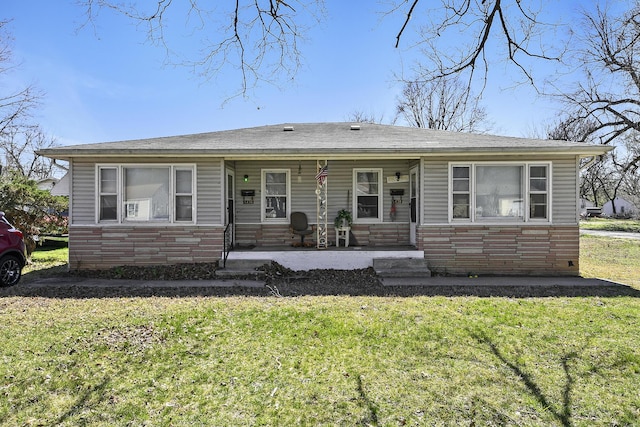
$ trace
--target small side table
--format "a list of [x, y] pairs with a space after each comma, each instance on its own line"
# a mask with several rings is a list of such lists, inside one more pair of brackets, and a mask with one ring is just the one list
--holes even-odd
[[340, 247], [340, 239], [343, 239], [345, 243], [345, 247], [349, 247], [349, 243], [350, 227], [337, 227], [336, 229], [335, 227], [336, 237], [336, 247]]

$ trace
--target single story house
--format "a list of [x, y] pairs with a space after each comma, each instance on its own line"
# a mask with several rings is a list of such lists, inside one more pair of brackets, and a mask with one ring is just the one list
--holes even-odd
[[579, 208], [580, 216], [581, 218], [585, 218], [588, 216], [589, 212], [588, 208], [596, 208], [595, 203], [585, 198], [580, 198], [579, 201]]
[[56, 186], [59, 181], [59, 179], [54, 177], [50, 177], [42, 179], [41, 179], [36, 182], [36, 187], [40, 190], [50, 191]]
[[602, 207], [602, 211], [605, 216], [612, 217], [633, 217], [637, 216], [637, 210], [633, 203], [623, 198], [617, 197], [612, 201], [612, 200], [607, 201]]
[[391, 247], [408, 247], [422, 254], [431, 271], [454, 274], [502, 274], [577, 275], [579, 271], [579, 159], [604, 155], [608, 147], [573, 142], [458, 133], [377, 124], [309, 123], [275, 125], [190, 135], [58, 147], [39, 150], [42, 155], [69, 162], [70, 205], [69, 262], [71, 269], [107, 268], [120, 265], [153, 265], [220, 261], [227, 246], [235, 249], [266, 248], [275, 251], [301, 239], [290, 231], [291, 213], [304, 212], [317, 233], [308, 237], [322, 249], [308, 252], [309, 268], [317, 254], [334, 250], [334, 218], [341, 209], [352, 213], [350, 250], [384, 250]]
[[63, 175], [50, 191], [51, 195], [58, 196], [62, 196], [69, 197], [69, 174], [67, 173]]

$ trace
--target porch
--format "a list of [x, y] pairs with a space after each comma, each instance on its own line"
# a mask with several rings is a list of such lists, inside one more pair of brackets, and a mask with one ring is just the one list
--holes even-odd
[[326, 249], [309, 248], [286, 246], [256, 247], [240, 247], [232, 249], [227, 258], [227, 266], [241, 263], [245, 261], [272, 261], [292, 270], [299, 271], [318, 269], [332, 269], [341, 270], [364, 269], [374, 266], [374, 259], [395, 259], [399, 260], [414, 259], [424, 260], [424, 251], [415, 249], [415, 247], [407, 246], [361, 247], [363, 246], [337, 247], [333, 246]]

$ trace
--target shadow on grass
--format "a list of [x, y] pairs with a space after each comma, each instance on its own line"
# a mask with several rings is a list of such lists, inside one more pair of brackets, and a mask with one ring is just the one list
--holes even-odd
[[378, 413], [378, 409], [374, 402], [370, 399], [365, 390], [363, 384], [363, 380], [362, 375], [359, 374], [357, 377], [357, 385], [358, 399], [362, 402], [363, 406], [368, 410], [368, 416], [359, 424], [369, 426], [379, 426]]
[[[107, 400], [106, 393], [107, 387], [112, 380], [108, 377], [102, 379], [102, 381], [95, 385], [89, 387], [81, 394], [77, 397], [75, 403], [57, 419], [54, 425], [60, 425], [66, 422], [75, 415], [94, 406], [96, 406], [100, 403]], [[92, 403], [92, 400], [97, 400], [97, 402]]]
[[[110, 376], [105, 376], [95, 384], [89, 385], [89, 379], [82, 388], [85, 391], [73, 397], [74, 401], [64, 412], [63, 411], [51, 425], [61, 425], [70, 421], [70, 419], [84, 411], [89, 411], [95, 407], [108, 400], [107, 391], [112, 380]], [[45, 386], [39, 381], [30, 384], [31, 379], [28, 381], [24, 380], [20, 381], [21, 385], [24, 389], [20, 391], [21, 397], [21, 402], [12, 404], [12, 412], [22, 414], [28, 413], [33, 414], [40, 410], [43, 403], [44, 396], [47, 392], [44, 389]], [[5, 425], [8, 421], [10, 413], [6, 413], [4, 416], [0, 416], [0, 424]], [[119, 370], [115, 375], [117, 376], [122, 375], [123, 370]], [[78, 367], [74, 362], [72, 368]], [[52, 414], [47, 414], [45, 417]]]
[[571, 395], [573, 388], [574, 380], [571, 374], [569, 365], [571, 360], [578, 356], [575, 352], [568, 353], [561, 358], [561, 364], [564, 372], [565, 380], [562, 394], [562, 398], [558, 405], [551, 396], [546, 396], [543, 390], [533, 379], [530, 374], [526, 372], [524, 368], [515, 362], [510, 360], [486, 334], [482, 332], [475, 332], [470, 335], [481, 344], [487, 346], [491, 352], [499, 361], [510, 369], [522, 382], [530, 394], [537, 400], [539, 404], [555, 418], [560, 425], [567, 427], [572, 426], [571, 401]]
[[20, 284], [22, 285], [31, 283], [37, 280], [48, 278], [57, 277], [63, 278], [67, 274], [68, 268], [67, 264], [63, 264], [43, 269], [31, 271], [23, 272]]

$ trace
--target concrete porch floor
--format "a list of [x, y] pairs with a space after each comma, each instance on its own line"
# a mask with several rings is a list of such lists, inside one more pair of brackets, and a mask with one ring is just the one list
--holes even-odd
[[257, 247], [253, 248], [241, 247], [235, 248], [229, 253], [228, 260], [271, 260], [283, 266], [293, 270], [332, 269], [340, 270], [363, 269], [373, 266], [373, 258], [424, 258], [424, 252], [408, 246], [388, 247], [362, 247], [358, 246], [342, 247], [330, 247], [326, 249], [318, 249], [314, 247], [307, 247], [279, 246], [277, 247]]

